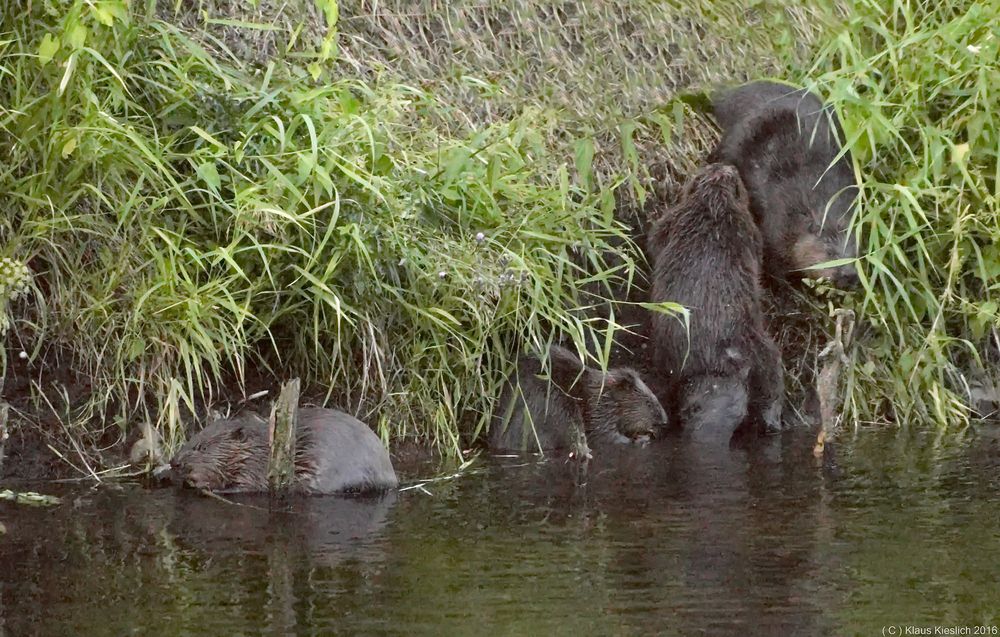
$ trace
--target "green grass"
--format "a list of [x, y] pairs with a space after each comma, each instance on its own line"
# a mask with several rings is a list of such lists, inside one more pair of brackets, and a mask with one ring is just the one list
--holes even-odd
[[857, 305], [867, 327], [862, 346], [856, 349], [847, 419], [913, 421], [957, 425], [967, 420], [968, 388], [997, 373], [998, 279], [1000, 272], [1000, 197], [998, 191], [1000, 140], [1000, 68], [998, 64], [1000, 6], [990, 2], [857, 2], [850, 3], [849, 17], [818, 52], [807, 74], [840, 106], [848, 138], [864, 187], [858, 227], [867, 295]]
[[[0, 282], [7, 354], [25, 350], [35, 371], [72, 371], [93, 381], [84, 396], [37, 387], [35, 403], [59, 416], [54, 445], [96, 467], [109, 465], [100, 441], [124, 438], [135, 425], [156, 429], [168, 448], [180, 442], [188, 412], [240, 393], [247, 369], [304, 382], [374, 424], [384, 439], [418, 437], [454, 451], [481, 426], [515, 352], [564, 337], [589, 348], [604, 365], [617, 314], [610, 298], [641, 278], [642, 260], [630, 238], [646, 202], [669, 199], [715, 141], [715, 132], [699, 106], [702, 92], [721, 82], [773, 75], [814, 87], [838, 105], [864, 188], [856, 225], [863, 251], [864, 293], [836, 300], [859, 311], [863, 328], [848, 372], [847, 420], [965, 422], [964, 390], [987, 374], [979, 370], [997, 327], [998, 226], [997, 7], [990, 3], [842, 2], [835, 10], [769, 2], [556, 4], [532, 0], [481, 3], [379, 2], [379, 14], [342, 2], [334, 30], [311, 3], [257, 4], [236, 15], [220, 15], [213, 3], [39, 2], [5, 4], [0, 29], [0, 252], [11, 266], [10, 285]], [[817, 302], [808, 328], [822, 335], [830, 329]], [[26, 295], [7, 294], [20, 287], [25, 263], [32, 279]]]
[[181, 413], [232, 389], [219, 386], [234, 371], [238, 385], [247, 366], [264, 367], [279, 377], [299, 376], [314, 386], [327, 387], [335, 402], [375, 415], [383, 437], [419, 436], [457, 450], [460, 418], [487, 412], [506, 361], [523, 342], [538, 347], [561, 334], [602, 347], [614, 322], [596, 319], [585, 309], [609, 296], [609, 286], [634, 279], [637, 253], [614, 215], [613, 187], [585, 191], [544, 142], [554, 115], [534, 109], [454, 137], [419, 122], [453, 118], [448, 106], [426, 91], [391, 81], [365, 83], [348, 77], [313, 81], [304, 69], [270, 67], [257, 74], [235, 63], [225, 65], [171, 26], [118, 11], [108, 19], [79, 2], [70, 12], [20, 14], [4, 40], [0, 146], [5, 156], [0, 244], [6, 254], [31, 267], [34, 294], [10, 307], [14, 321], [7, 338], [27, 349], [31, 361], [54, 367], [57, 351], [77, 373], [92, 377], [95, 391], [77, 417], [110, 412], [120, 424], [151, 420], [170, 446], [178, 443]]

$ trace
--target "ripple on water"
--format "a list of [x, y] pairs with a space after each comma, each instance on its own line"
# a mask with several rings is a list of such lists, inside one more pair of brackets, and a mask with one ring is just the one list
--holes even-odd
[[0, 517], [8, 528], [0, 553], [0, 634], [163, 634], [165, 625], [178, 634], [295, 633], [592, 634], [869, 634], [887, 623], [997, 623], [995, 565], [1000, 562], [998, 506], [1000, 455], [991, 439], [956, 440], [920, 433], [865, 432], [836, 446], [836, 465], [816, 464], [809, 435], [784, 435], [746, 450], [671, 439], [598, 456], [585, 473], [558, 459], [544, 462], [485, 459], [459, 480], [429, 485], [432, 496], [413, 490], [376, 499], [315, 498], [295, 501], [289, 510], [269, 510], [267, 499], [248, 499], [240, 508], [172, 489], [148, 492], [135, 487], [63, 490], [66, 505], [44, 511], [0, 505]]

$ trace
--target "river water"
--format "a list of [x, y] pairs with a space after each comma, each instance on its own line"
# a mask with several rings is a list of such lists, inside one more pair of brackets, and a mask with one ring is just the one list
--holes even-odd
[[[99, 486], [16, 485], [62, 496], [62, 505], [44, 509], [0, 503], [0, 637], [27, 635], [283, 635], [287, 634], [584, 635], [877, 635], [949, 627], [967, 627], [971, 634], [1000, 635], [1000, 446], [995, 435], [937, 436], [934, 432], [872, 431], [840, 436], [834, 454], [821, 462], [812, 457], [811, 436], [792, 432], [744, 449], [678, 437], [598, 455], [584, 470], [565, 461], [482, 457], [457, 476], [376, 499], [308, 498], [272, 506], [266, 498], [240, 499], [240, 507], [174, 488], [148, 490], [132, 484]], [[438, 465], [400, 467], [404, 484], [447, 472]]]

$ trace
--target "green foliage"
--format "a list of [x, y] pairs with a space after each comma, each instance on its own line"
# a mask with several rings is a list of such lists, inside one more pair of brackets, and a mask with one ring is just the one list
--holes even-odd
[[192, 408], [200, 398], [212, 398], [226, 374], [258, 365], [329, 388], [336, 400], [377, 414], [383, 436], [419, 435], [457, 449], [457, 424], [463, 415], [487, 413], [506, 362], [523, 341], [539, 348], [562, 333], [601, 352], [612, 325], [584, 311], [610, 295], [610, 286], [633, 280], [637, 253], [613, 215], [614, 195], [609, 188], [580, 188], [566, 163], [545, 144], [553, 113], [533, 110], [451, 137], [419, 122], [456, 117], [430, 93], [394, 82], [363, 82], [346, 78], [315, 84], [306, 68], [276, 63], [257, 73], [234, 63], [224, 64], [169, 24], [128, 14], [124, 2], [78, 2], [63, 8], [40, 2], [4, 18], [0, 126], [0, 201], [0, 246], [36, 271], [43, 292], [21, 306], [15, 327], [37, 363], [52, 344], [72, 353], [75, 370], [93, 377], [96, 397], [127, 412], [139, 401], [159, 422], [167, 443], [177, 442], [177, 399]]
[[[378, 422], [382, 437], [421, 436], [455, 450], [460, 426], [476, 430], [515, 351], [564, 337], [605, 363], [616, 326], [611, 296], [636, 280], [638, 253], [621, 223], [653, 195], [669, 199], [715, 139], [704, 111], [705, 90], [718, 83], [773, 74], [811, 86], [837, 104], [864, 188], [855, 227], [860, 239], [865, 294], [830, 300], [857, 310], [862, 329], [848, 376], [847, 418], [953, 421], [966, 415], [961, 391], [998, 327], [998, 59], [1000, 11], [995, 3], [847, 0], [835, 6], [753, 2], [555, 4], [536, 0], [485, 3], [386, 0], [374, 14], [358, 2], [292, 2], [286, 13], [255, 21], [273, 6], [249, 2], [228, 18], [214, 13], [215, 2], [40, 1], [0, 5], [0, 254], [11, 267], [0, 276], [1, 317], [12, 318], [6, 337], [40, 367], [55, 368], [51, 352], [66, 352], [72, 370], [93, 378], [92, 403], [77, 413], [107, 415], [113, 405], [120, 423], [151, 417], [168, 446], [178, 442], [182, 409], [238, 390], [249, 367], [327, 387], [334, 401]], [[685, 317], [682, 307], [651, 308]]]
[[1000, 196], [998, 192], [1000, 141], [1000, 67], [998, 63], [1000, 8], [995, 2], [934, 3], [899, 0], [889, 3], [858, 0], [847, 4], [847, 19], [818, 54], [813, 68], [807, 72], [842, 110], [845, 132], [864, 184], [860, 214], [857, 220], [866, 293], [859, 307], [870, 328], [857, 360], [849, 417], [878, 420], [889, 413], [901, 421], [931, 419], [943, 424], [965, 420], [967, 376], [979, 366], [980, 355], [997, 336], [998, 278], [1000, 271]]

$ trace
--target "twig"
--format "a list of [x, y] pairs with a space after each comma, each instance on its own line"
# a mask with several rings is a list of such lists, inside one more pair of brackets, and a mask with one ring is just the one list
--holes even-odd
[[[95, 472], [95, 475], [110, 477], [116, 479], [136, 477], [146, 475], [148, 472], [141, 470], [125, 473], [115, 474], [115, 472], [134, 466], [130, 463], [129, 463]], [[75, 483], [87, 481], [92, 481], [92, 476], [85, 475], [78, 477], [56, 479], [49, 481], [53, 483]]]
[[[215, 499], [223, 503], [234, 506], [243, 507], [270, 513], [272, 509], [268, 509], [261, 507], [244, 503], [236, 502], [229, 499], [225, 498], [218, 494], [206, 489], [199, 489], [199, 493], [204, 496]], [[293, 512], [289, 509], [284, 512], [291, 513]]]
[[2, 474], [2, 470], [5, 452], [5, 444], [8, 438], [8, 428], [7, 426], [9, 410], [9, 405], [5, 402], [0, 401], [0, 474]]
[[822, 455], [826, 440], [832, 433], [838, 421], [838, 410], [840, 401], [839, 384], [842, 368], [850, 362], [845, 350], [850, 345], [855, 323], [854, 311], [840, 308], [832, 312], [836, 319], [835, 335], [817, 357], [825, 362], [816, 380], [817, 394], [819, 399], [821, 426], [814, 449], [814, 454], [817, 458]]
[[471, 458], [461, 464], [457, 470], [452, 474], [421, 480], [411, 485], [399, 488], [399, 492], [404, 492], [409, 490], [418, 489], [428, 495], [434, 495], [424, 487], [429, 484], [439, 482], [451, 481], [460, 477], [478, 472], [479, 471], [466, 471], [474, 462], [476, 458]]

